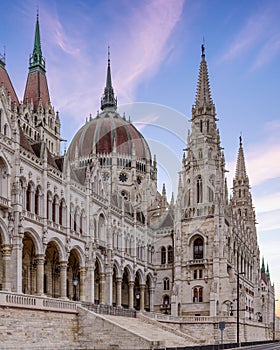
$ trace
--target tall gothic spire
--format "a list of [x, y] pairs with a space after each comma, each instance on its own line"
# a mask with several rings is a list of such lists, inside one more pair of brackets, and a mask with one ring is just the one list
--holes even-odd
[[110, 47], [108, 47], [108, 63], [107, 70], [106, 85], [105, 87], [103, 96], [101, 100], [101, 109], [103, 110], [106, 108], [111, 108], [114, 110], [116, 110], [117, 106], [117, 100], [114, 96], [114, 91], [112, 85], [111, 73], [110, 62]]
[[201, 46], [201, 60], [198, 80], [196, 94], [196, 98], [194, 106], [195, 111], [200, 111], [200, 114], [204, 108], [206, 110], [209, 112], [214, 108], [213, 100], [212, 102], [208, 73], [207, 64], [205, 58], [205, 47], [203, 43]]
[[29, 60], [29, 72], [27, 80], [23, 99], [24, 103], [33, 102], [34, 109], [37, 110], [40, 102], [44, 108], [51, 105], [48, 87], [46, 75], [45, 60], [42, 54], [40, 34], [39, 21], [39, 17], [37, 12], [34, 45], [33, 52]]
[[33, 52], [29, 60], [29, 70], [42, 70], [44, 73], [45, 71], [45, 60], [42, 54], [41, 45], [40, 35], [39, 20], [39, 16], [37, 12], [36, 24], [35, 35]]
[[239, 142], [239, 146], [237, 162], [235, 177], [236, 180], [244, 180], [248, 181], [248, 177], [246, 171], [245, 160], [244, 153], [242, 145], [242, 138], [240, 135]]

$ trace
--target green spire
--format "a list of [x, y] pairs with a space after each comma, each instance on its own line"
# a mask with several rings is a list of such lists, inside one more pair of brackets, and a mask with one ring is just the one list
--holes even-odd
[[40, 70], [44, 72], [45, 74], [45, 60], [42, 54], [41, 45], [40, 35], [39, 22], [39, 16], [37, 12], [37, 14], [35, 34], [34, 46], [32, 55], [30, 56], [29, 63], [29, 70], [32, 71], [36, 71]]
[[270, 275], [268, 263], [267, 264], [266, 274], [267, 278], [271, 279], [270, 278]]
[[264, 256], [262, 259], [262, 263], [261, 272], [264, 272], [265, 274], [265, 269]]

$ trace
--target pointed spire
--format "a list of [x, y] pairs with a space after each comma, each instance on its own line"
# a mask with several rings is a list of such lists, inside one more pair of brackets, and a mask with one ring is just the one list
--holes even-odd
[[210, 109], [214, 107], [213, 101], [212, 101], [210, 88], [208, 72], [207, 65], [205, 58], [205, 49], [204, 42], [201, 46], [201, 61], [200, 65], [199, 76], [197, 86], [195, 105], [194, 104], [195, 109], [205, 107]]
[[270, 275], [268, 263], [267, 264], [266, 275], [268, 279], [270, 279]]
[[264, 272], [265, 274], [265, 268], [264, 257], [262, 257], [262, 261], [261, 272]]
[[37, 11], [36, 25], [35, 32], [34, 46], [32, 55], [30, 56], [29, 63], [29, 70], [31, 71], [42, 70], [43, 72], [47, 71], [45, 69], [45, 60], [42, 54], [41, 45], [40, 33], [39, 22], [39, 15]]
[[247, 174], [246, 171], [245, 160], [244, 153], [242, 145], [242, 136], [240, 136], [239, 139], [239, 146], [237, 163], [235, 177], [236, 181], [238, 179], [246, 180], [244, 179], [248, 180]]
[[103, 96], [101, 100], [101, 109], [103, 110], [106, 108], [111, 108], [114, 110], [116, 110], [117, 106], [117, 100], [114, 96], [114, 91], [112, 85], [111, 73], [110, 62], [110, 48], [108, 45], [108, 64], [107, 68], [106, 85], [105, 87]]

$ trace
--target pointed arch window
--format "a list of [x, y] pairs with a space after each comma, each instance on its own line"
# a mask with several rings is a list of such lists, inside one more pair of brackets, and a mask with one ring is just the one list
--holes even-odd
[[203, 259], [204, 252], [203, 249], [203, 239], [200, 237], [199, 237], [195, 239], [193, 246], [193, 258], [196, 259]]
[[40, 191], [39, 187], [36, 188], [35, 197], [35, 214], [38, 215], [39, 215], [40, 205]]
[[201, 119], [200, 121], [200, 131], [202, 134], [203, 130], [203, 123]]
[[168, 264], [174, 263], [173, 262], [173, 250], [172, 246], [168, 246], [168, 255], [167, 253]]
[[161, 264], [166, 264], [166, 249], [167, 248], [163, 247], [161, 249]]
[[32, 189], [31, 188], [31, 184], [29, 183], [27, 187], [26, 194], [26, 210], [29, 211], [31, 210], [31, 193]]
[[193, 288], [193, 301], [194, 303], [203, 302], [203, 287], [198, 286]]
[[170, 282], [169, 278], [165, 277], [167, 278], [164, 278], [163, 283], [163, 289], [165, 290], [169, 290], [170, 288]]
[[202, 180], [201, 176], [198, 176], [197, 181], [196, 188], [197, 186], [197, 203], [202, 203], [203, 195], [203, 191]]

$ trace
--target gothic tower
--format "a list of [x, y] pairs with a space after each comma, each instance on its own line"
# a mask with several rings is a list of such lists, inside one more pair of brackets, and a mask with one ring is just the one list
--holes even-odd
[[186, 153], [183, 157], [182, 168], [180, 174], [175, 227], [175, 247], [176, 251], [175, 272], [175, 290], [178, 290], [178, 297], [173, 299], [172, 313], [176, 315], [179, 308], [183, 315], [205, 315], [215, 316], [218, 312], [218, 306], [220, 298], [220, 281], [227, 277], [226, 263], [224, 257], [224, 245], [225, 237], [229, 229], [229, 221], [226, 210], [227, 198], [227, 191], [225, 183], [225, 167], [223, 151], [221, 147], [215, 107], [211, 95], [204, 45], [202, 45], [202, 52], [195, 103], [192, 108], [191, 129], [188, 134]]
[[23, 103], [20, 110], [20, 125], [30, 143], [45, 142], [48, 149], [53, 155], [58, 156], [60, 155], [60, 141], [61, 143], [60, 130], [61, 125], [58, 112], [55, 113], [54, 109], [51, 103], [47, 81], [45, 59], [42, 54], [39, 23], [39, 17], [37, 13], [34, 44], [33, 52], [29, 59], [29, 71], [25, 88]]

